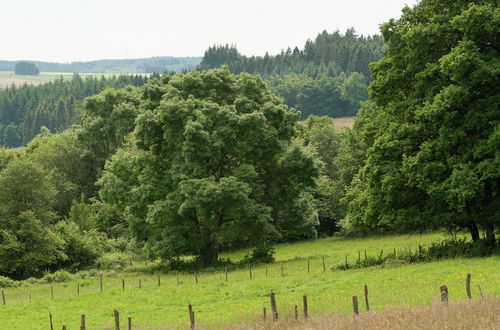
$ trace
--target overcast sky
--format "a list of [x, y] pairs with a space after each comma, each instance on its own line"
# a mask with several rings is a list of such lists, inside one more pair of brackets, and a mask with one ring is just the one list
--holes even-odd
[[290, 46], [302, 47], [307, 39], [326, 29], [331, 32], [337, 29], [342, 31], [352, 26], [361, 34], [376, 34], [380, 23], [400, 16], [402, 8], [406, 5], [413, 6], [418, 0], [245, 0], [182, 0], [178, 1], [164, 0], [0, 0], [0, 60], [78, 61], [111, 58], [132, 58], [158, 56], [202, 56], [206, 48], [212, 44], [235, 43], [242, 54], [250, 55], [262, 55], [267, 51], [274, 54]]

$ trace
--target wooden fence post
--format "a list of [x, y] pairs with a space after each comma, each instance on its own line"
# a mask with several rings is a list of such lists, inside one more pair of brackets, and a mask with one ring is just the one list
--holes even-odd
[[478, 290], [481, 298], [483, 298], [483, 293], [480, 285], [478, 285]]
[[294, 312], [295, 320], [298, 320], [298, 306], [296, 305], [294, 305]]
[[227, 267], [224, 268], [225, 276], [225, 280], [227, 283], [228, 279], [228, 276]]
[[80, 285], [81, 284], [77, 283], [77, 295], [81, 294], [80, 293]]
[[284, 276], [284, 270], [282, 262], [281, 265], [281, 275]]
[[266, 307], [263, 307], [263, 320], [266, 320], [267, 316], [267, 311]]
[[368, 288], [365, 282], [364, 289], [364, 294], [366, 309], [366, 311], [369, 311], [369, 307], [368, 292]]
[[367, 260], [367, 253], [365, 249], [364, 251], [364, 257], [365, 263]]
[[120, 325], [119, 314], [118, 310], [114, 310], [114, 314], [115, 326], [115, 330], [120, 330]]
[[51, 297], [53, 301], [54, 299], [54, 293], [52, 284], [50, 288], [51, 290]]
[[345, 265], [346, 269], [349, 268], [347, 267], [348, 265], [347, 253], [345, 256]]
[[253, 278], [252, 273], [252, 268], [250, 262], [249, 265], [249, 276], [251, 280]]
[[100, 278], [100, 291], [102, 295], [103, 292], [103, 282], [102, 273], [99, 278]]
[[198, 276], [197, 272], [194, 272], [195, 280], [196, 284], [198, 284]]
[[353, 308], [354, 314], [357, 315], [359, 314], [358, 301], [357, 296], [352, 296]]
[[276, 305], [275, 293], [272, 291], [271, 290], [270, 297], [270, 301], [272, 313], [273, 318], [273, 322], [276, 322], [278, 318], [277, 306]]
[[268, 275], [268, 268], [266, 265], [265, 272], [266, 278]]
[[139, 281], [139, 289], [142, 289], [142, 282], [140, 278]]
[[86, 321], [85, 314], [82, 314], [81, 317], [81, 322], [80, 329], [82, 330], [86, 330]]
[[308, 317], [308, 306], [307, 295], [304, 295], [303, 298], [303, 310], [304, 318], [307, 319]]
[[159, 288], [161, 284], [160, 279], [160, 275], [157, 275], [157, 285]]
[[470, 285], [471, 275], [472, 274], [468, 273], [466, 279], [466, 291], [468, 299], [471, 299], [472, 298], [471, 293]]
[[130, 317], [128, 317], [128, 330], [131, 330], [132, 328], [132, 318]]
[[126, 290], [125, 289], [125, 281], [126, 280], [122, 279], [122, 291]]
[[379, 259], [382, 259], [383, 254], [384, 250], [382, 249], [379, 256]]
[[444, 285], [440, 287], [441, 296], [441, 300], [443, 303], [447, 303], [448, 301], [448, 290], [447, 286]]
[[6, 300], [5, 296], [4, 289], [2, 289], [2, 297], [3, 305], [6, 305]]
[[322, 259], [323, 271], [326, 271], [325, 258], [323, 255]]
[[310, 258], [308, 258], [307, 261], [307, 273], [310, 273]]
[[66, 325], [63, 325], [62, 328], [62, 330], [67, 330], [67, 329]]
[[190, 320], [190, 328], [193, 329], [195, 328], [195, 317], [193, 309], [191, 304], [188, 304], [188, 309]]
[[358, 264], [361, 263], [361, 254], [359, 250], [358, 251]]
[[50, 329], [53, 330], [53, 320], [51, 312], [49, 312], [49, 321]]
[[29, 296], [29, 300], [31, 303], [32, 299], [32, 294], [30, 291]]
[[132, 258], [130, 256], [129, 260], [130, 262], [130, 266], [133, 266], [132, 262]]

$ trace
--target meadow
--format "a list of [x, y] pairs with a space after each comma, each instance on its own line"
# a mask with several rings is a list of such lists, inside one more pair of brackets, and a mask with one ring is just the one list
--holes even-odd
[[[38, 85], [58, 79], [61, 77], [65, 80], [70, 80], [74, 73], [68, 72], [40, 72], [40, 74], [35, 76], [23, 75], [17, 75], [12, 71], [0, 71], [0, 89], [9, 87], [13, 85], [20, 86], [25, 84], [32, 85]], [[115, 74], [104, 73], [106, 74], [86, 73], [79, 73], [79, 75], [83, 77], [88, 76], [101, 76], [110, 77]]]
[[[343, 271], [331, 271], [331, 266], [347, 259], [355, 259], [366, 250], [369, 256], [380, 255], [382, 248], [386, 254], [395, 250], [415, 249], [419, 244], [424, 246], [447, 237], [443, 232], [422, 235], [378, 236], [366, 238], [327, 238], [290, 244], [276, 245], [275, 263], [253, 266], [251, 270], [245, 266], [229, 271], [226, 282], [224, 270], [197, 273], [198, 284], [193, 273], [175, 273], [161, 274], [159, 287], [157, 275], [140, 273], [147, 266], [137, 261], [125, 271], [104, 273], [102, 295], [100, 289], [98, 277], [69, 282], [33, 285], [10, 289], [5, 289], [6, 305], [0, 305], [2, 328], [11, 329], [37, 329], [48, 328], [50, 311], [53, 315], [54, 328], [59, 330], [63, 324], [72, 330], [79, 327], [81, 314], [86, 314], [87, 328], [92, 329], [112, 328], [114, 324], [113, 310], [120, 310], [122, 326], [126, 326], [126, 318], [131, 316], [134, 327], [145, 329], [172, 328], [183, 328], [189, 325], [187, 305], [192, 303], [196, 316], [197, 326], [211, 328], [229, 327], [247, 323], [255, 324], [260, 321], [263, 307], [269, 308], [269, 291], [275, 290], [279, 317], [290, 318], [293, 314], [293, 306], [301, 304], [303, 295], [308, 295], [309, 313], [312, 317], [325, 317], [330, 314], [349, 315], [352, 311], [351, 297], [357, 294], [360, 298], [360, 310], [365, 311], [362, 297], [364, 284], [368, 284], [371, 309], [377, 311], [395, 307], [428, 305], [439, 298], [439, 285], [448, 285], [451, 302], [466, 299], [464, 282], [467, 272], [472, 274], [472, 296], [478, 298], [477, 284], [481, 286], [486, 295], [498, 296], [500, 292], [500, 256], [482, 258], [446, 260], [438, 262], [386, 267], [376, 267]], [[230, 258], [234, 261], [240, 260], [248, 252], [243, 250], [223, 254], [222, 258]], [[51, 299], [51, 285], [55, 298]], [[322, 269], [325, 258], [326, 272]], [[125, 290], [121, 288], [125, 280]], [[77, 295], [78, 284], [81, 291]]]

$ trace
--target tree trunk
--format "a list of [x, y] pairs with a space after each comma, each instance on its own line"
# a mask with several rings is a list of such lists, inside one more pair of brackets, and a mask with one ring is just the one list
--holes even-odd
[[218, 259], [219, 249], [218, 242], [214, 241], [210, 236], [206, 238], [206, 241], [201, 251], [200, 250], [200, 254], [203, 264], [208, 266], [216, 263]]
[[479, 240], [480, 238], [479, 230], [476, 223], [473, 221], [469, 221], [469, 222], [468, 226], [471, 234], [472, 239], [474, 242]]
[[485, 233], [485, 238], [486, 242], [490, 247], [494, 247], [496, 243], [495, 231], [494, 224], [492, 223], [488, 223], [484, 225]]

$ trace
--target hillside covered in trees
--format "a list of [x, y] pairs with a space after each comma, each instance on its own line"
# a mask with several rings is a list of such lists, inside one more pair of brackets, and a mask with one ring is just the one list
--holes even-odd
[[[33, 61], [28, 61], [38, 67], [41, 72], [59, 72], [82, 73], [113, 73], [117, 74], [124, 73], [151, 73], [178, 72], [192, 69], [200, 63], [201, 57], [172, 57], [165, 56], [161, 57], [156, 57], [136, 59], [115, 59], [65, 63]], [[0, 71], [14, 71], [17, 61], [6, 61], [0, 60]]]
[[52, 132], [61, 132], [70, 126], [80, 111], [80, 102], [86, 97], [97, 93], [106, 87], [141, 86], [149, 79], [142, 75], [133, 76], [129, 75], [115, 76], [109, 78], [90, 76], [82, 77], [75, 73], [70, 81], [61, 79], [38, 86], [23, 85], [18, 87], [14, 86], [0, 90], [0, 144], [9, 147], [18, 147], [27, 143], [40, 132], [41, 127], [46, 127]]
[[205, 53], [198, 69], [216, 68], [222, 65], [228, 65], [230, 71], [237, 74], [243, 72], [258, 74], [267, 79], [272, 90], [283, 98], [288, 106], [296, 108], [301, 111], [303, 119], [311, 115], [327, 115], [332, 117], [351, 116], [356, 114], [362, 101], [366, 101], [368, 96], [366, 90], [371, 80], [369, 64], [379, 60], [383, 55], [386, 48], [382, 37], [377, 35], [371, 36], [358, 36], [354, 29], [349, 29], [343, 34], [338, 31], [331, 33], [324, 31], [313, 40], [308, 40], [301, 50], [296, 46], [293, 50], [289, 48], [274, 56], [242, 56], [234, 45], [223, 45], [210, 47]]

